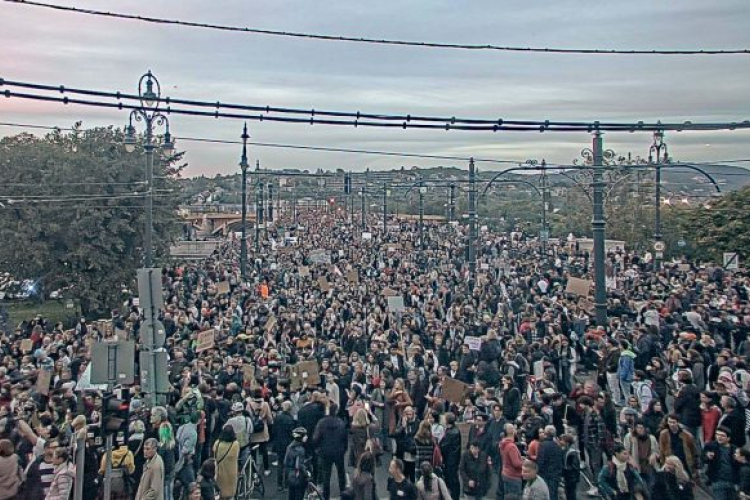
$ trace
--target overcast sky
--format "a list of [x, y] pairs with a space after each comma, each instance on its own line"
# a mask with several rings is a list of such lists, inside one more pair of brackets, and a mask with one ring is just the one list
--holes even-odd
[[[738, 121], [750, 119], [750, 56], [583, 56], [430, 49], [309, 40], [166, 26], [53, 11], [2, 2], [0, 8], [0, 78], [135, 93], [139, 77], [150, 68], [161, 81], [166, 95], [182, 98], [275, 106], [387, 113], [515, 119], [587, 120]], [[58, 4], [199, 22], [338, 35], [461, 43], [553, 47], [633, 49], [713, 49], [750, 48], [750, 3], [746, 0], [672, 0], [668, 1], [482, 0], [413, 0], [366, 2], [347, 0], [252, 0], [164, 0], [138, 1], [48, 0]], [[531, 157], [555, 163], [569, 163], [591, 140], [587, 134], [492, 133], [365, 129], [249, 122], [252, 141], [318, 146], [373, 149], [425, 154], [472, 156], [522, 161]], [[426, 167], [450, 162], [254, 147], [249, 156], [267, 168], [340, 168], [358, 170], [418, 165]], [[81, 119], [86, 127], [125, 124], [126, 112], [0, 99], [0, 122], [69, 126]], [[696, 161], [750, 158], [750, 131], [708, 133], [689, 132], [667, 135], [671, 154], [678, 159]], [[235, 173], [241, 148], [231, 145], [212, 145], [183, 141], [178, 146], [187, 151], [188, 175]], [[243, 126], [240, 121], [174, 116], [171, 120], [174, 136], [238, 139]], [[646, 156], [651, 139], [647, 134], [606, 134], [605, 147]], [[20, 129], [0, 125], [0, 135], [19, 133]]]

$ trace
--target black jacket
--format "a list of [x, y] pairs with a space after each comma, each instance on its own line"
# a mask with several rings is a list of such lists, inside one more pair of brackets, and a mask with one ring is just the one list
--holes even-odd
[[287, 412], [281, 412], [275, 417], [273, 424], [273, 436], [272, 449], [278, 456], [282, 456], [285, 452], [292, 440], [292, 430], [297, 426], [292, 415]]
[[564, 465], [565, 452], [557, 443], [553, 438], [547, 438], [540, 442], [537, 455], [537, 463], [540, 476], [544, 478], [557, 478], [562, 474]]
[[727, 427], [730, 431], [730, 440], [731, 444], [737, 447], [742, 447], [746, 444], [745, 423], [745, 418], [744, 411], [737, 408], [734, 408], [731, 412], [727, 412], [719, 422], [721, 426]]
[[682, 424], [689, 427], [699, 427], [702, 422], [700, 407], [700, 391], [693, 383], [682, 387], [674, 401], [674, 410], [678, 415]]
[[[464, 491], [467, 496], [476, 496], [480, 497], [486, 494], [490, 487], [491, 477], [486, 454], [480, 451], [478, 457], [475, 458], [470, 451], [465, 451], [461, 459], [460, 466], [460, 473]], [[470, 480], [475, 483], [473, 488], [469, 487]]]
[[344, 456], [347, 450], [348, 438], [347, 431], [344, 423], [338, 416], [325, 416], [317, 425], [313, 437], [312, 442], [322, 456], [326, 458], [333, 459]]
[[442, 454], [444, 465], [444, 470], [449, 471], [457, 471], [461, 457], [461, 435], [459, 430], [454, 426], [448, 428], [443, 438], [440, 443], [441, 454]]
[[325, 415], [325, 410], [322, 404], [318, 403], [309, 403], [302, 406], [298, 412], [297, 417], [298, 425], [303, 427], [307, 430], [308, 436], [312, 436], [318, 423]]
[[[719, 478], [720, 466], [720, 462], [718, 457], [721, 451], [721, 448], [717, 441], [706, 443], [703, 454], [704, 461], [707, 465], [706, 473], [710, 483], [720, 480], [730, 480], [730, 482], [737, 483], [739, 478], [739, 464], [735, 461], [734, 456], [736, 448], [734, 445], [730, 444], [729, 449], [729, 460], [732, 467], [732, 478]], [[714, 459], [710, 460], [707, 458], [707, 454], [711, 452], [714, 453]]]

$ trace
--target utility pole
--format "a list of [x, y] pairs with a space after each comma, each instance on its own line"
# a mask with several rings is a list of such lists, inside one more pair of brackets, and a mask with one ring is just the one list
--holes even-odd
[[[366, 195], [365, 186], [363, 186], [360, 193], [361, 199], [361, 223], [363, 232], [366, 228]], [[353, 211], [353, 205], [352, 207], [352, 213]]]
[[455, 205], [456, 197], [455, 199], [456, 191], [456, 185], [452, 182], [449, 187], [449, 203], [448, 218], [449, 222], [453, 222], [455, 219]]
[[[263, 201], [262, 199], [263, 183], [258, 173], [256, 184], [255, 195], [256, 193], [255, 212], [256, 219], [255, 228], [255, 248], [256, 256], [260, 251], [260, 228], [263, 221]], [[256, 172], [259, 172], [259, 161], [256, 164]]]
[[604, 211], [604, 190], [605, 184], [603, 178], [603, 143], [601, 132], [596, 130], [593, 141], [593, 174], [592, 179], [593, 201], [593, 211], [592, 228], [594, 243], [595, 296], [595, 315], [598, 326], [607, 327], [607, 298], [605, 272], [605, 233], [606, 223]]
[[387, 190], [387, 186], [384, 182], [383, 187], [383, 228], [384, 234], [387, 234], [387, 197], [388, 193]]
[[245, 123], [242, 136], [243, 146], [242, 154], [240, 164], [242, 175], [242, 217], [241, 240], [241, 250], [240, 254], [241, 268], [241, 274], [243, 282], [247, 280], [247, 171], [248, 167], [247, 156], [247, 141], [249, 137], [247, 130], [247, 124]]
[[476, 174], [474, 160], [470, 157], [469, 170], [469, 183], [470, 187], [469, 194], [469, 205], [468, 209], [469, 223], [468, 247], [469, 279], [469, 291], [473, 294], [476, 276], [476, 251], [475, 246], [477, 237], [476, 230]]
[[274, 202], [273, 183], [269, 181], [267, 187], [268, 192], [267, 203], [267, 221], [271, 224], [274, 220]]
[[425, 248], [424, 239], [424, 195], [427, 188], [424, 186], [422, 181], [420, 181], [419, 186], [419, 228], [420, 250], [423, 252]]
[[547, 256], [547, 246], [549, 237], [549, 233], [547, 225], [547, 215], [549, 208], [549, 199], [548, 180], [546, 172], [546, 161], [542, 160], [541, 164], [542, 172], [540, 181], [541, 185], [542, 199], [542, 219], [541, 242], [542, 251], [544, 260]]

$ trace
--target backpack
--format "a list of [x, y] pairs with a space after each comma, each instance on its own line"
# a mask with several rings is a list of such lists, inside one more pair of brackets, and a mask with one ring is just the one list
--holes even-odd
[[116, 466], [113, 461], [110, 479], [111, 492], [120, 495], [131, 495], [134, 491], [134, 479], [122, 465], [122, 463], [127, 455], [122, 457], [120, 461]]
[[252, 434], [263, 432], [265, 426], [265, 422], [260, 415], [260, 411], [252, 411], [250, 418], [252, 426]]

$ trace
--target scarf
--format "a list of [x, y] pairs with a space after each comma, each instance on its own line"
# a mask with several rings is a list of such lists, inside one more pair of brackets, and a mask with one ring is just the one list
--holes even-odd
[[629, 493], [628, 483], [625, 474], [628, 462], [620, 462], [615, 455], [614, 457], [613, 455], [612, 462], [615, 467], [617, 487], [620, 493]]

